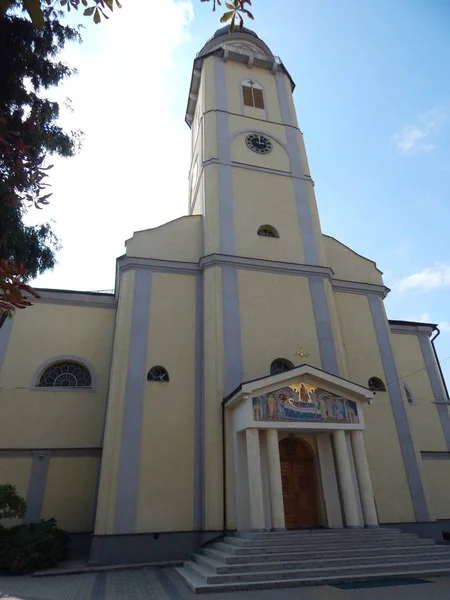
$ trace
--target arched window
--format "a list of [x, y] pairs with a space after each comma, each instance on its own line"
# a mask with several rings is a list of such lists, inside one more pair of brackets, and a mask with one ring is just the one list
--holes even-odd
[[147, 381], [152, 381], [169, 382], [169, 376], [168, 372], [164, 367], [160, 366], [153, 366], [149, 371], [147, 377]]
[[294, 368], [294, 364], [289, 361], [286, 359], [281, 358], [274, 360], [271, 364], [270, 369], [270, 373], [271, 375], [275, 375], [281, 373], [286, 372]]
[[410, 388], [406, 385], [408, 384], [404, 384], [405, 394], [406, 394], [407, 402], [410, 404], [414, 404], [414, 399], [411, 392]]
[[262, 86], [256, 82], [252, 80], [247, 80], [242, 83], [242, 89], [243, 99], [244, 105], [262, 109], [264, 109], [264, 102], [263, 95]]
[[263, 225], [259, 227], [257, 234], [260, 236], [274, 238], [278, 238], [280, 237], [278, 232], [273, 226], [269, 225]]
[[72, 361], [61, 361], [52, 364], [45, 369], [41, 375], [38, 382], [37, 387], [55, 387], [59, 388], [63, 387], [74, 388], [90, 388], [92, 384], [91, 374], [85, 366], [79, 363]]
[[386, 388], [384, 383], [380, 378], [376, 377], [371, 377], [368, 382], [368, 386], [371, 391], [380, 392], [385, 392]]

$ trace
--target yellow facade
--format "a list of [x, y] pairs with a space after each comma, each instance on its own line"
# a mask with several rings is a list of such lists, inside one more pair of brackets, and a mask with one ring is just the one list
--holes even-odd
[[[101, 294], [43, 290], [41, 299], [0, 327], [0, 483], [13, 483], [28, 502], [27, 520], [55, 517], [69, 532], [93, 534], [90, 561], [96, 563], [175, 559], [184, 557], [206, 539], [248, 521], [250, 492], [245, 473], [260, 444], [263, 485], [271, 440], [293, 436], [307, 441], [316, 461], [319, 525], [333, 527], [350, 525], [350, 515], [362, 527], [367, 514], [348, 515], [335, 477], [336, 456], [348, 447], [358, 508], [368, 501], [354, 473], [359, 431], [363, 434], [378, 522], [399, 524], [449, 519], [450, 429], [446, 392], [430, 342], [437, 326], [387, 320], [382, 302], [388, 291], [376, 263], [321, 232], [319, 215], [302, 134], [298, 128], [289, 73], [257, 36], [246, 30], [229, 39], [218, 32], [195, 58], [186, 118], [192, 129], [192, 158], [189, 175], [189, 215], [156, 228], [136, 232], [126, 243], [126, 254], [118, 259], [115, 294]], [[289, 389], [289, 376], [275, 370], [290, 367], [304, 383], [359, 406], [356, 421], [314, 413], [309, 422], [289, 421], [271, 399], [270, 413], [256, 424], [250, 405], [254, 380], [270, 395], [277, 387]], [[256, 85], [262, 92], [263, 108], [245, 104], [242, 86]], [[90, 385], [80, 385], [69, 365], [91, 375]], [[374, 397], [368, 388], [375, 377], [381, 384]], [[249, 135], [258, 135], [253, 149]]]

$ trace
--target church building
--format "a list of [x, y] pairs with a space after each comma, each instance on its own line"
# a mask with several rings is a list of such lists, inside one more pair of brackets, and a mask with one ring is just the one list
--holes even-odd
[[2, 320], [0, 331], [0, 484], [13, 483], [28, 502], [26, 522], [54, 517], [78, 544], [84, 543], [92, 565], [184, 560], [208, 541], [230, 532], [275, 532], [294, 529], [374, 529], [383, 524], [437, 539], [450, 524], [450, 424], [448, 395], [433, 343], [439, 332], [437, 325], [387, 319], [383, 301], [389, 291], [375, 262], [358, 254], [339, 240], [322, 233], [312, 177], [293, 99], [294, 83], [285, 65], [252, 30], [229, 33], [227, 26], [214, 33], [194, 59], [185, 120], [192, 134], [187, 215], [156, 228], [134, 232], [117, 264], [114, 294], [42, 289], [33, 306]]

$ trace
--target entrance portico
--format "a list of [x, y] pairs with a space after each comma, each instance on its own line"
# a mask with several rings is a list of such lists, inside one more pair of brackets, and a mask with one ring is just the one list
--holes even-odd
[[306, 364], [289, 371], [243, 384], [224, 402], [227, 419], [226, 443], [231, 450], [233, 465], [236, 526], [238, 530], [280, 530], [323, 526], [331, 528], [352, 527], [376, 527], [378, 523], [364, 441], [364, 425], [363, 405], [374, 398], [373, 391]]

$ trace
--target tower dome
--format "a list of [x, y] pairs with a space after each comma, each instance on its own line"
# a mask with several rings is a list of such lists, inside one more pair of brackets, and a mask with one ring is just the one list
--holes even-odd
[[254, 54], [263, 54], [272, 59], [273, 55], [269, 48], [254, 31], [245, 27], [241, 29], [236, 29], [230, 33], [230, 27], [227, 25], [220, 28], [208, 39], [203, 47], [200, 51], [197, 56], [203, 56], [221, 47], [229, 46], [233, 46], [237, 49], [238, 47]]
[[242, 26], [242, 29], [231, 32], [228, 25], [218, 29], [207, 41], [206, 44], [210, 42], [211, 40], [215, 39], [224, 35], [233, 35], [237, 33], [251, 35], [257, 38], [259, 37], [254, 31]]

